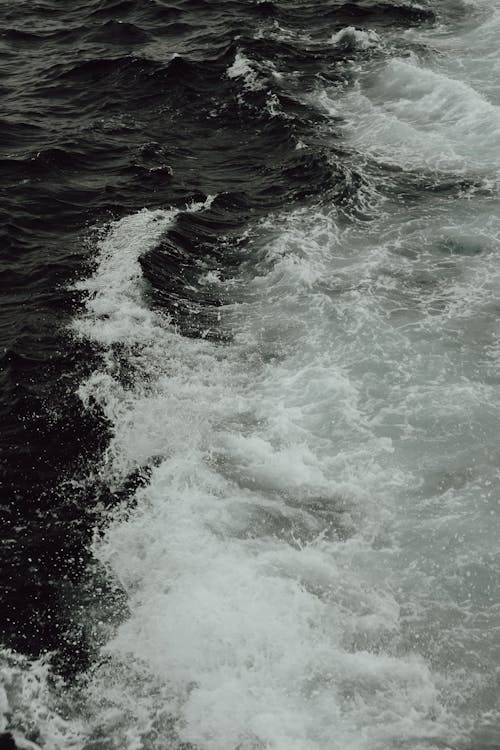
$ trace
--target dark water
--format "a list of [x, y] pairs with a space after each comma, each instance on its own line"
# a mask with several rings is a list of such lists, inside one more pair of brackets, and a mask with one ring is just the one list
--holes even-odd
[[[176, 730], [175, 708], [146, 732], [132, 719], [141, 741], [109, 728], [85, 733], [97, 709], [80, 707], [82, 685], [101, 659], [102, 636], [96, 637], [91, 624], [96, 616], [114, 625], [127, 618], [127, 584], [106, 575], [90, 546], [95, 530], [120, 507], [140, 503], [165, 456], [157, 451], [138, 455], [112, 482], [102, 465], [109, 463], [108, 445], [120, 431], [109, 407], [93, 391], [83, 400], [80, 385], [97, 373], [107, 373], [127, 394], [158, 375], [158, 364], [146, 369], [138, 351], [118, 335], [114, 341], [75, 332], [73, 321], [81, 319], [88, 294], [85, 280], [103, 270], [95, 251], [119, 225], [132, 232], [119, 222], [143, 210], [177, 209], [176, 219], [138, 254], [148, 308], [169, 318], [171, 329], [184, 340], [202, 341], [219, 353], [238, 345], [238, 326], [226, 324], [220, 313], [238, 303], [251, 305], [243, 280], [261, 276], [266, 243], [287, 230], [287, 217], [303, 211], [306, 237], [333, 208], [340, 231], [357, 231], [352, 247], [374, 244], [373, 232], [390, 237], [395, 223], [378, 226], [381, 212], [372, 206], [371, 189], [381, 192], [391, 218], [408, 209], [400, 226], [412, 228], [422, 204], [439, 207], [420, 221], [448, 256], [451, 239], [439, 232], [463, 194], [484, 196], [485, 212], [494, 216], [495, 190], [484, 183], [484, 165], [497, 140], [470, 145], [480, 164], [471, 166], [455, 142], [468, 143], [469, 132], [447, 131], [441, 119], [420, 125], [424, 138], [443, 133], [460, 157], [457, 167], [451, 157], [436, 173], [434, 151], [425, 162], [394, 158], [367, 147], [370, 129], [348, 140], [345, 122], [373, 116], [342, 102], [364, 81], [368, 91], [385, 64], [432, 66], [440, 28], [457, 39], [485, 21], [485, 8], [448, 3], [428, 4], [281, 0], [274, 2], [125, 0], [52, 1], [3, 3], [1, 10], [2, 109], [0, 127], [2, 213], [0, 338], [1, 454], [0, 640], [12, 659], [50, 655], [52, 680], [64, 679], [76, 695], [61, 712], [68, 723], [84, 721], [71, 740], [32, 726], [31, 735], [12, 709], [3, 728], [46, 748], [191, 747], [223, 750], [259, 748], [395, 748], [472, 747], [476, 721], [487, 727], [480, 736], [483, 747], [499, 747], [490, 680], [484, 697], [438, 704], [451, 714], [475, 701], [469, 724], [452, 737], [448, 718], [434, 735], [426, 723], [435, 708], [422, 709], [421, 734], [401, 728], [366, 739], [371, 713], [335, 734], [338, 723], [304, 734], [254, 727], [246, 739], [239, 728]], [[372, 641], [353, 635], [349, 652], [386, 653], [394, 660], [416, 652], [434, 669], [445, 651], [403, 645], [419, 635], [417, 626], [393, 648], [386, 647], [388, 635]], [[260, 339], [259, 368], [287, 359], [299, 333], [285, 330], [278, 336]], [[241, 538], [289, 540], [288, 531], [260, 507]], [[452, 278], [445, 265], [410, 272], [394, 293], [404, 295], [410, 283], [424, 301], [438, 274]], [[292, 317], [308, 303], [299, 295], [279, 312], [288, 292], [278, 287], [260, 303], [263, 314]], [[398, 113], [389, 72], [372, 103]], [[358, 532], [356, 510], [348, 521], [338, 522], [331, 543], [341, 545]], [[466, 482], [446, 474], [445, 457], [428, 498]], [[314, 485], [304, 491], [301, 498], [314, 499], [315, 535], [328, 514]], [[398, 447], [395, 422], [376, 438], [395, 440], [397, 460], [404, 471], [406, 443]], [[352, 675], [341, 700], [368, 701]], [[226, 466], [220, 472], [246, 491], [256, 483]], [[372, 711], [421, 711], [417, 700], [410, 696], [407, 708], [381, 704]], [[276, 486], [266, 490], [271, 498], [284, 497], [288, 506], [304, 503]], [[306, 702], [313, 725], [324, 723], [327, 710]], [[403, 617], [412, 600], [402, 593], [411, 583], [411, 576], [397, 594]], [[427, 240], [417, 235], [405, 252], [412, 259]], [[484, 79], [474, 59], [465, 86]], [[477, 84], [477, 96], [497, 107], [493, 94]], [[471, 258], [463, 231], [458, 240], [458, 255]], [[477, 314], [478, 328], [484, 331], [497, 314], [491, 309], [489, 321]], [[106, 309], [99, 319], [101, 327], [117, 322]], [[448, 615], [432, 613], [429, 619], [445, 628]], [[312, 334], [308, 337], [317, 352], [329, 348]], [[241, 358], [241, 371], [253, 368], [252, 354]], [[478, 118], [490, 128], [493, 116], [486, 108]], [[443, 99], [445, 90], [436, 85], [431, 101]], [[495, 621], [489, 618], [479, 637], [484, 640]], [[412, 102], [429, 94], [422, 82]], [[186, 683], [197, 683], [197, 660]], [[215, 274], [218, 283], [200, 283], [200, 277]], [[448, 340], [439, 351], [454, 359]], [[425, 155], [425, 146], [416, 141], [412, 152]], [[394, 73], [394, 86], [404, 78], [404, 68]], [[254, 417], [233, 431], [243, 435]], [[401, 90], [411, 92], [416, 82], [408, 79]], [[484, 415], [484, 436], [494, 428]], [[379, 353], [381, 382], [386, 353]], [[395, 152], [411, 137], [403, 132]], [[434, 361], [430, 344], [422, 356]], [[328, 439], [318, 427], [318, 445]], [[380, 397], [374, 384], [369, 403]], [[478, 566], [478, 588], [486, 587]], [[408, 121], [421, 123], [419, 110]], [[461, 375], [471, 378], [466, 360]], [[494, 653], [484, 648], [484, 664]], [[333, 270], [320, 283], [332, 283]], [[430, 370], [427, 382], [439, 382]]]

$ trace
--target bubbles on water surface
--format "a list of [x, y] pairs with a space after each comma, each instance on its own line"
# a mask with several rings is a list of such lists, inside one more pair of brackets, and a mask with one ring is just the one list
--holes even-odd
[[[433, 434], [428, 418], [442, 399], [455, 365], [446, 354], [435, 351], [426, 330], [434, 318], [422, 304], [422, 285], [413, 267], [418, 256], [424, 272], [443, 255], [431, 226], [426, 246], [414, 217], [414, 231], [391, 241], [389, 213], [370, 228], [341, 228], [324, 209], [277, 217], [256, 271], [241, 279], [242, 301], [238, 301], [238, 283], [231, 282], [234, 301], [222, 311], [223, 324], [234, 332], [231, 347], [183, 338], [153, 311], [144, 345], [136, 353], [139, 376], [125, 392], [116, 387], [111, 370], [93, 376], [87, 385], [115, 426], [108, 458], [114, 476], [129, 472], [135, 463], [153, 463], [149, 483], [138, 492], [135, 506], [111, 522], [103, 539], [96, 541], [96, 555], [129, 595], [130, 616], [105, 649], [106, 667], [96, 669], [92, 685], [97, 697], [123, 668], [155, 675], [162, 696], [163, 712], [157, 714], [157, 694], [140, 692], [145, 721], [162, 722], [182, 741], [203, 747], [235, 746], [331, 747], [332, 714], [335, 718], [335, 748], [357, 736], [357, 747], [381, 747], [404, 735], [413, 747], [436, 747], [457, 728], [441, 699], [451, 684], [405, 647], [418, 631], [400, 608], [406, 597], [398, 559], [411, 571], [410, 585], [421, 579], [423, 602], [428, 588], [425, 568], [408, 563], [410, 532], [416, 537], [417, 517], [409, 527], [397, 518], [397, 506], [418, 484], [416, 463], [433, 459], [420, 440]], [[263, 340], [271, 351], [291, 330], [295, 335], [278, 359], [259, 359]], [[451, 426], [459, 424], [456, 395], [468, 409], [464, 388], [449, 392]], [[434, 378], [432, 360], [445, 376], [420, 400], [417, 390]], [[122, 696], [110, 694], [121, 726], [128, 726]], [[102, 330], [90, 296], [87, 331]], [[144, 323], [138, 318], [127, 334], [134, 347]], [[457, 265], [474, 262], [476, 255], [453, 253]], [[389, 313], [395, 302], [408, 311], [396, 321]], [[372, 726], [369, 744], [358, 744], [365, 726]], [[112, 233], [104, 246], [120, 251]], [[154, 737], [144, 730], [146, 746], [156, 747]], [[119, 302], [129, 306], [128, 284]], [[478, 409], [472, 384], [470, 409]], [[400, 331], [404, 318], [415, 327]], [[105, 268], [114, 265], [104, 253]], [[97, 721], [107, 726], [106, 712]], [[488, 264], [488, 250], [479, 257]]]

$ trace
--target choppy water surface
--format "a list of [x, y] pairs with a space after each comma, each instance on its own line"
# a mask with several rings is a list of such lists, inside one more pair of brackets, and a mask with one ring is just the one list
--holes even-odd
[[49, 1], [4, 4], [1, 43], [4, 109], [1, 122], [2, 208], [2, 504], [0, 718], [1, 744], [50, 750], [493, 750], [500, 747], [499, 441], [500, 289], [500, 5], [495, 2], [374, 3], [308, 2], [96, 1], [61, 4]]

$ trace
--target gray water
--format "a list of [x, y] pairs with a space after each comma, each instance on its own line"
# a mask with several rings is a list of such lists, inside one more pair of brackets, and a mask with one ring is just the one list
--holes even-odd
[[[451, 8], [442, 25], [382, 35], [351, 30], [332, 36], [331, 43], [378, 47], [384, 54], [352, 64], [353, 82], [344, 87], [320, 83], [307, 102], [341, 123], [343, 143], [364, 179], [358, 218], [324, 203], [280, 212], [250, 227], [242, 268], [230, 280], [210, 270], [200, 281], [228, 299], [218, 319], [229, 343], [183, 338], [167, 318], [148, 304], [138, 260], [175, 220], [175, 210], [146, 210], [115, 223], [96, 248], [98, 268], [80, 287], [88, 292], [86, 310], [73, 322], [76, 333], [100, 344], [108, 352], [105, 364], [80, 388], [83, 401], [98, 400], [114, 429], [103, 469], [112, 484], [147, 463], [154, 467], [133, 508], [116, 513], [94, 545], [95, 556], [127, 593], [129, 612], [119, 627], [95, 621], [95, 638], [104, 641], [102, 662], [92, 670], [63, 721], [54, 696], [43, 721], [47, 747], [92, 749], [194, 747], [204, 750], [371, 750], [492, 749], [500, 746], [499, 670], [500, 664], [499, 518], [500, 212], [500, 5], [472, 3], [458, 25]], [[136, 377], [127, 389], [115, 379], [115, 345], [129, 348]], [[31, 705], [45, 704], [43, 665], [31, 666]], [[254, 86], [250, 63], [241, 57], [229, 73]], [[401, 169], [413, 176], [413, 195], [401, 183]], [[456, 188], [418, 190], [418, 184], [441, 186], [448, 179]], [[413, 53], [398, 53], [402, 38]]]

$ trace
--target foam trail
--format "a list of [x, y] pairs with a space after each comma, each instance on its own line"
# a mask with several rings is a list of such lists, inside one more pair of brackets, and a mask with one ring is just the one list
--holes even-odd
[[497, 175], [500, 165], [497, 156], [500, 144], [500, 108], [465, 82], [451, 78], [444, 72], [433, 71], [412, 60], [393, 59], [386, 63], [378, 73], [367, 76], [346, 97], [339, 109], [338, 96], [330, 97], [322, 92], [319, 103], [334, 115], [345, 114], [347, 125], [347, 135], [355, 145], [378, 159], [406, 167], [467, 173], [472, 170]]
[[[122, 224], [115, 226], [101, 245], [102, 270], [117, 275], [111, 295], [122, 309], [114, 332], [105, 313], [106, 341], [129, 342], [136, 375], [130, 387], [119, 386], [110, 363], [81, 389], [99, 402], [114, 427], [106, 468], [116, 480], [144, 463], [153, 466], [149, 484], [138, 492], [136, 508], [116, 517], [96, 547], [96, 554], [129, 595], [130, 616], [106, 647], [106, 667], [96, 670], [88, 697], [95, 713], [96, 732], [108, 734], [117, 745], [131, 734], [146, 747], [160, 747], [168, 731], [173, 740], [209, 749], [223, 747], [330, 748], [381, 748], [401, 739], [416, 748], [437, 747], [459, 731], [457, 721], [448, 714], [440, 695], [449, 683], [415, 654], [401, 650], [400, 605], [387, 579], [389, 560], [397, 554], [387, 530], [393, 525], [393, 500], [414, 480], [413, 467], [399, 468], [392, 438], [379, 434], [367, 409], [361, 374], [353, 375], [368, 320], [377, 326], [369, 335], [381, 345], [382, 317], [364, 296], [350, 292], [362, 266], [368, 275], [374, 264], [355, 256], [337, 276], [341, 297], [330, 289], [332, 248], [356, 247], [356, 235], [345, 237], [331, 216], [301, 212], [283, 219], [290, 228], [264, 244], [260, 271], [254, 279], [242, 279], [241, 301], [227, 308], [221, 323], [233, 330], [234, 342], [229, 349], [210, 342], [184, 339], [157, 313], [136, 315], [141, 281], [118, 265]], [[101, 341], [100, 284], [93, 280], [83, 329]], [[126, 224], [133, 248], [149, 246], [151, 215], [141, 215]], [[131, 681], [135, 689], [114, 694], [115, 680]], [[332, 320], [337, 319], [338, 332], [331, 338]], [[127, 339], [120, 322], [127, 317]], [[267, 348], [274, 357], [265, 365]], [[130, 236], [132, 225], [142, 238]]]
[[104, 346], [119, 342], [129, 344], [139, 343], [147, 341], [155, 324], [155, 315], [144, 302], [142, 290], [142, 271], [138, 261], [140, 256], [156, 245], [176, 214], [175, 210], [162, 210], [150, 211], [145, 209], [139, 213], [126, 217], [115, 224], [111, 233], [103, 237], [99, 247], [98, 272], [89, 278], [76, 284], [75, 288], [88, 294], [86, 305], [87, 314], [75, 322], [75, 329], [83, 336], [91, 337]]
[[[368, 226], [341, 229], [335, 215], [311, 209], [288, 214], [263, 227], [257, 270], [230, 283], [235, 302], [224, 309], [221, 322], [233, 335], [231, 347], [183, 338], [157, 313], [151, 313], [146, 336], [130, 331], [135, 377], [129, 388], [120, 387], [111, 369], [94, 375], [81, 391], [98, 400], [115, 429], [107, 458], [109, 474], [119, 478], [145, 463], [152, 467], [149, 483], [137, 493], [135, 507], [117, 515], [96, 545], [96, 555], [129, 595], [130, 616], [106, 647], [106, 668], [96, 670], [90, 693], [98, 730], [118, 738], [135, 726], [137, 741], [156, 748], [155, 733], [199, 747], [353, 748], [372, 750], [403, 742], [413, 748], [453, 747], [470, 729], [472, 719], [462, 713], [467, 702], [488, 705], [481, 692], [490, 679], [478, 672], [474, 630], [456, 630], [450, 617], [462, 619], [467, 611], [460, 592], [472, 565], [481, 580], [494, 561], [483, 556], [483, 546], [492, 533], [490, 510], [496, 466], [484, 459], [495, 446], [498, 397], [488, 378], [498, 338], [487, 322], [500, 284], [495, 249], [500, 230], [494, 214], [478, 202], [444, 203], [433, 217], [428, 206], [409, 208], [396, 225], [390, 210]], [[473, 589], [478, 616], [492, 622], [491, 586]], [[113, 683], [124, 678], [135, 686], [132, 693], [116, 696]], [[418, 652], [431, 633], [435, 643], [428, 660]], [[468, 554], [448, 545], [455, 535], [463, 540]], [[460, 479], [465, 452], [470, 458], [464, 481]], [[469, 673], [450, 662], [450, 648]], [[120, 248], [111, 230], [106, 247]], [[101, 319], [89, 317], [99, 338]], [[129, 305], [129, 291], [119, 294], [120, 304]], [[473, 512], [476, 520], [466, 529], [463, 521]], [[484, 505], [475, 503], [476, 492], [485, 497]]]

